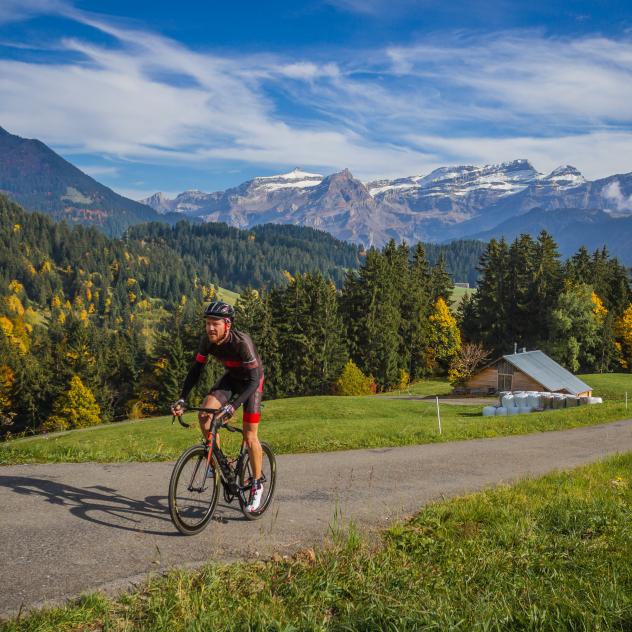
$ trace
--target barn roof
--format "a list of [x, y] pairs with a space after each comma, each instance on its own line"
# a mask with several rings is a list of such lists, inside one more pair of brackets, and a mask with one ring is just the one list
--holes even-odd
[[505, 360], [524, 373], [528, 375], [547, 389], [553, 392], [560, 391], [565, 391], [576, 395], [593, 389], [541, 351], [535, 350], [526, 352], [510, 354], [503, 356]]

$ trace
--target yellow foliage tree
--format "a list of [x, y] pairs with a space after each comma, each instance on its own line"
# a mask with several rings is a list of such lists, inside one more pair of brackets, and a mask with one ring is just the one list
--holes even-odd
[[621, 355], [620, 362], [623, 368], [632, 369], [632, 304], [630, 304], [619, 319], [617, 321], [615, 329], [615, 333], [618, 339], [618, 343], [620, 347]]
[[23, 292], [24, 288], [22, 284], [18, 281], [19, 280], [14, 279], [9, 282], [9, 283], [8, 287], [11, 292], [15, 294], [20, 294]]
[[53, 404], [52, 414], [43, 425], [43, 429], [49, 431], [62, 430], [92, 426], [101, 423], [101, 410], [91, 390], [83, 384], [79, 376], [74, 375], [69, 382], [68, 389], [59, 396]]
[[430, 326], [430, 346], [428, 350], [428, 356], [446, 370], [450, 364], [452, 360], [458, 353], [461, 347], [461, 338], [459, 329], [455, 318], [443, 298], [439, 297], [436, 302], [434, 311], [429, 318]]
[[24, 308], [20, 300], [16, 295], [12, 294], [12, 295], [8, 296], [6, 300], [6, 305], [8, 310], [13, 313], [20, 317], [24, 316]]
[[608, 313], [607, 309], [604, 305], [600, 297], [593, 291], [592, 294], [591, 299], [594, 306], [593, 308], [593, 312], [598, 323], [602, 324], [604, 320]]
[[15, 378], [13, 370], [8, 365], [0, 365], [0, 413], [8, 411], [11, 405], [11, 393]]
[[340, 376], [335, 384], [335, 390], [337, 394], [343, 396], [364, 395], [376, 392], [376, 386], [372, 377], [363, 375], [363, 373], [352, 360], [349, 360], [345, 366]]
[[5, 316], [0, 316], [0, 330], [5, 334], [7, 338], [11, 338], [14, 329], [12, 321]]

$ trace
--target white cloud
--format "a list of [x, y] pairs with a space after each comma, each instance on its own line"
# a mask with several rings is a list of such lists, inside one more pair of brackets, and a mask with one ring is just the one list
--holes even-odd
[[88, 175], [95, 178], [105, 176], [118, 176], [121, 170], [117, 167], [109, 166], [101, 166], [97, 165], [93, 166], [86, 166], [76, 165], [79, 169]]
[[[147, 162], [203, 164], [226, 160], [334, 171], [346, 167], [363, 179], [426, 173], [444, 164], [501, 162], [525, 156], [542, 172], [571, 162], [590, 178], [631, 171], [632, 128], [632, 41], [606, 38], [550, 39], [536, 33], [500, 33], [493, 36], [455, 36], [387, 50], [338, 52], [335, 59], [291, 59], [269, 54], [243, 56], [194, 51], [165, 37], [115, 23], [60, 2], [28, 0], [29, 11], [53, 10], [110, 35], [119, 44], [107, 47], [72, 38], [61, 42], [61, 49], [82, 57], [82, 63], [32, 63], [0, 59], [0, 122], [8, 131], [41, 139], [68, 154], [91, 153]], [[356, 0], [339, 0], [351, 9], [362, 10]], [[14, 16], [20, 5], [11, 0]]]
[[570, 163], [581, 171], [589, 180], [617, 173], [627, 173], [632, 171], [632, 163], [626, 158], [632, 155], [632, 132], [596, 132], [593, 133], [545, 138], [523, 137], [501, 138], [471, 137], [445, 138], [433, 136], [411, 136], [410, 140], [425, 151], [451, 157], [453, 162], [461, 162], [479, 164], [487, 162], [505, 162], [519, 158], [528, 158], [536, 168], [543, 172], [549, 172], [558, 166]]
[[619, 182], [615, 180], [609, 184], [604, 191], [604, 196], [615, 203], [617, 211], [632, 211], [632, 195], [626, 196], [622, 193]]
[[60, 14], [65, 14], [68, 8], [67, 3], [62, 0], [3, 0], [0, 4], [0, 24], [21, 21], [38, 15], [55, 13]]

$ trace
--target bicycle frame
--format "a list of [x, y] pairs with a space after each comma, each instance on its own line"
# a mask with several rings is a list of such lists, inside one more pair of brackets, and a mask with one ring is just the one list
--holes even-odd
[[[213, 420], [211, 424], [211, 431], [204, 443], [207, 449], [207, 458], [204, 478], [201, 485], [203, 489], [208, 477], [212, 458], [219, 467], [220, 477], [223, 485], [227, 487], [229, 493], [235, 495], [239, 494], [246, 502], [245, 492], [250, 490], [250, 485], [240, 486], [237, 481], [237, 473], [241, 471], [242, 462], [248, 454], [242, 439], [241, 449], [235, 465], [231, 467], [226, 456], [217, 443], [217, 435], [220, 428], [225, 428], [230, 432], [237, 432], [243, 435], [243, 430], [214, 418], [219, 409], [199, 407], [190, 407], [186, 410], [204, 412], [213, 415]], [[193, 491], [192, 485], [199, 468], [199, 462], [194, 471], [188, 487], [189, 491]], [[185, 423], [180, 416], [177, 416], [180, 424], [185, 427], [190, 427], [190, 424]]]

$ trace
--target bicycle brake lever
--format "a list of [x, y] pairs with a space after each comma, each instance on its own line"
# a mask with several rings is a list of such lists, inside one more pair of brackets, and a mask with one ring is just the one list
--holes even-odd
[[178, 416], [178, 420], [181, 426], [187, 428], [191, 427], [191, 425], [183, 421], [181, 416]]

